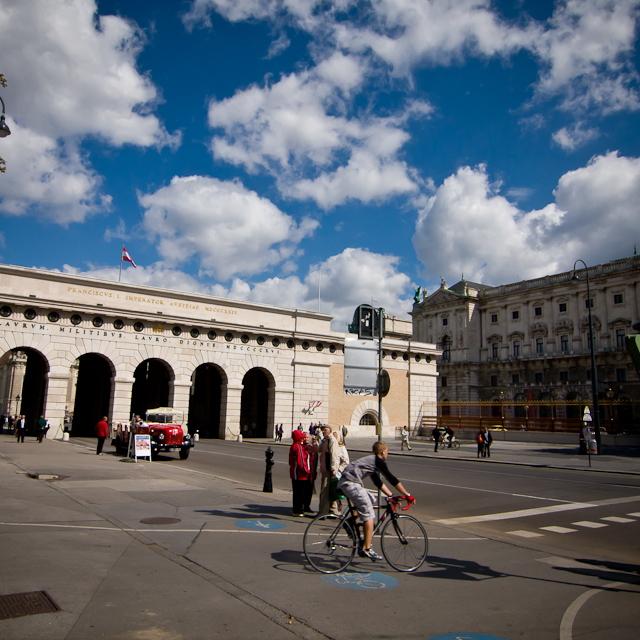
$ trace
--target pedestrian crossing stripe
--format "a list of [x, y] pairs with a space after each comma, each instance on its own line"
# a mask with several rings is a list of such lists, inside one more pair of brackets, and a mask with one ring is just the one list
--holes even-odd
[[587, 521], [581, 521], [572, 523], [575, 526], [579, 526], [587, 528], [592, 528], [592, 529], [605, 527], [609, 526], [607, 524], [603, 523]]
[[558, 526], [548, 526], [546, 527], [541, 527], [542, 530], [551, 531], [549, 532], [563, 534], [575, 532], [578, 531], [575, 529]]
[[608, 517], [604, 517], [600, 519], [604, 520], [617, 523], [625, 523], [636, 522], [636, 520], [629, 518], [620, 517], [614, 516], [610, 516]]

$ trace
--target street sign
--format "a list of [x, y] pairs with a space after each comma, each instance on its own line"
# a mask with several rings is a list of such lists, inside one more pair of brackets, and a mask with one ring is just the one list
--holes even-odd
[[351, 390], [368, 391], [374, 394], [377, 390], [378, 350], [377, 342], [352, 338], [345, 338], [345, 345], [344, 368], [344, 392], [347, 393]]

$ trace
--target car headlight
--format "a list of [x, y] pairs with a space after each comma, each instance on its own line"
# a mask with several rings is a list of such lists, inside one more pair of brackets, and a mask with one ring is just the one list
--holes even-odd
[[159, 437], [160, 440], [164, 440], [165, 439], [165, 435], [164, 434], [160, 434]]

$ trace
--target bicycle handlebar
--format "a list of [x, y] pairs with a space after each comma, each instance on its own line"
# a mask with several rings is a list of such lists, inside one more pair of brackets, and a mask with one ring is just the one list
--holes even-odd
[[393, 504], [397, 505], [400, 501], [407, 501], [407, 506], [402, 508], [401, 510], [408, 510], [414, 505], [415, 501], [415, 497], [411, 495], [407, 496], [397, 496], [387, 497], [387, 500]]

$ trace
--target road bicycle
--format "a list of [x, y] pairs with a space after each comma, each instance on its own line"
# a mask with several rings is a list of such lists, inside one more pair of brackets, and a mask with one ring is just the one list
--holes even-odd
[[[439, 442], [441, 449], [450, 448], [456, 450], [460, 450], [460, 443], [456, 439], [454, 435], [452, 440], [451, 445], [449, 448], [449, 442], [450, 436], [446, 436]], [[434, 437], [432, 435], [431, 439], [432, 443], [434, 441]]]
[[[337, 573], [345, 570], [351, 563], [358, 548], [362, 543], [362, 525], [357, 522], [356, 513], [350, 501], [341, 516], [329, 514], [318, 516], [308, 525], [303, 538], [303, 545], [305, 556], [314, 569], [326, 574]], [[374, 536], [380, 532], [381, 551], [386, 561], [395, 569], [402, 572], [411, 572], [417, 570], [425, 561], [428, 550], [428, 537], [423, 525], [413, 516], [395, 513], [399, 503], [407, 498], [401, 496], [386, 497], [386, 508], [374, 504], [374, 509], [384, 509], [381, 517], [374, 528]], [[412, 503], [407, 500], [408, 504], [402, 510], [408, 510]]]

